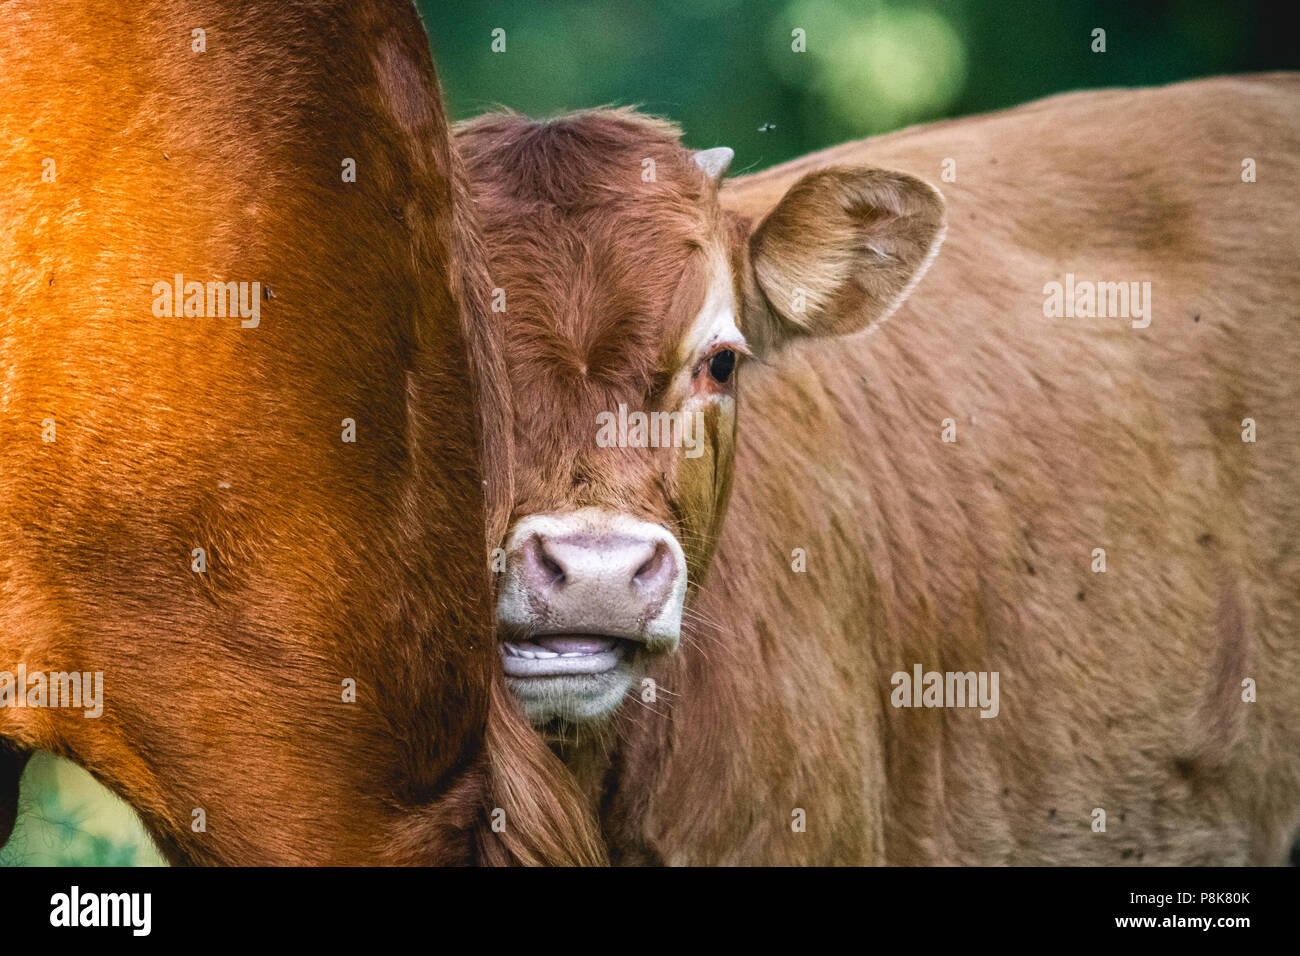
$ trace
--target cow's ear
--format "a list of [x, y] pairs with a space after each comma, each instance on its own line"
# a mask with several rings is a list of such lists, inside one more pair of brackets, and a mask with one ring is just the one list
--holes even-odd
[[750, 236], [752, 271], [749, 310], [754, 319], [745, 329], [746, 337], [760, 350], [803, 335], [844, 335], [865, 329], [887, 317], [909, 293], [937, 253], [945, 228], [945, 203], [937, 189], [905, 173], [880, 169], [834, 167], [812, 173], [797, 182]]

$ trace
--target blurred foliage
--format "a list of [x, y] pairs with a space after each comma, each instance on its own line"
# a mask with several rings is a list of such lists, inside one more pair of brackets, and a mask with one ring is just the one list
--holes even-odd
[[88, 773], [71, 763], [40, 752], [32, 758], [22, 777], [18, 824], [8, 844], [0, 852], [0, 866], [150, 866], [165, 865], [132, 809], [96, 782]]
[[[1298, 58], [1290, 34], [1274, 21], [1277, 0], [937, 0], [534, 0], [419, 0], [453, 117], [463, 119], [501, 106], [540, 116], [602, 105], [634, 105], [682, 124], [690, 147], [732, 146], [738, 154], [733, 172], [757, 169], [834, 144], [924, 121], [987, 111], [1070, 89], [1161, 84], [1206, 75], [1295, 67]], [[1106, 29], [1106, 53], [1092, 53], [1092, 29]], [[806, 53], [792, 52], [792, 30], [805, 30]], [[492, 53], [492, 32], [505, 30], [506, 52]]]
[[[504, 106], [534, 116], [608, 104], [633, 105], [680, 122], [692, 147], [730, 145], [737, 151], [736, 172], [757, 169], [831, 145], [919, 122], [1001, 108], [1069, 89], [1157, 84], [1222, 73], [1296, 67], [1293, 36], [1274, 21], [1274, 0], [1094, 0], [603, 0], [419, 0], [453, 117], [461, 119]], [[22, 818], [0, 864], [157, 865], [161, 860], [129, 808], [67, 762], [39, 754], [23, 778]], [[1092, 30], [1106, 30], [1106, 53], [1092, 53]], [[492, 33], [505, 30], [505, 53], [492, 53]], [[806, 52], [792, 52], [795, 29], [804, 30]]]

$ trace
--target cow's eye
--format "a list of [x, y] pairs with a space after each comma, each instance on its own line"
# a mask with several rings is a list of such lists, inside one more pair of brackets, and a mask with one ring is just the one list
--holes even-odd
[[709, 361], [709, 373], [718, 383], [726, 383], [733, 373], [736, 362], [736, 353], [730, 349], [723, 349], [714, 354]]

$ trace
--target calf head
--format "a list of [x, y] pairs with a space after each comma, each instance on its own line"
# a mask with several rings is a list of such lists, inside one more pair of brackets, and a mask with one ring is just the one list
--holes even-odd
[[731, 150], [687, 151], [672, 125], [627, 111], [605, 109], [542, 122], [507, 114], [478, 118], [457, 130], [488, 238], [496, 310], [506, 329], [506, 362], [516, 410], [516, 468], [513, 522], [498, 556], [498, 629], [507, 682], [535, 724], [597, 722], [613, 713], [652, 656], [676, 649], [683, 616], [707, 568], [720, 531], [733, 471], [738, 390], [746, 357], [769, 353], [794, 337], [856, 333], [887, 317], [920, 277], [941, 242], [945, 205], [935, 189], [908, 175], [871, 168], [830, 168], [802, 178], [758, 227], [721, 211], [716, 193]]

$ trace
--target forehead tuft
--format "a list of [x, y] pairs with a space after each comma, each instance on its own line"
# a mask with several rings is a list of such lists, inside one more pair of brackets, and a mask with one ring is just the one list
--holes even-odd
[[[615, 376], [642, 383], [675, 358], [679, 344], [714, 286], [715, 262], [726, 259], [727, 236], [713, 184], [680, 142], [681, 131], [670, 123], [626, 110], [596, 110], [545, 121], [512, 114], [490, 114], [459, 126], [456, 144], [467, 162], [495, 280], [507, 293], [508, 346], [517, 358], [542, 359], [583, 377]], [[653, 178], [643, 174], [653, 162]]]
[[[681, 131], [675, 124], [626, 109], [578, 112], [546, 121], [508, 113], [488, 114], [457, 126], [457, 142], [475, 180], [494, 199], [530, 206], [542, 205], [558, 211], [579, 212], [595, 207], [632, 208], [632, 204], [703, 206], [710, 193], [708, 178], [692, 160], [692, 154], [681, 145]], [[653, 162], [653, 179], [647, 182], [647, 171]]]

